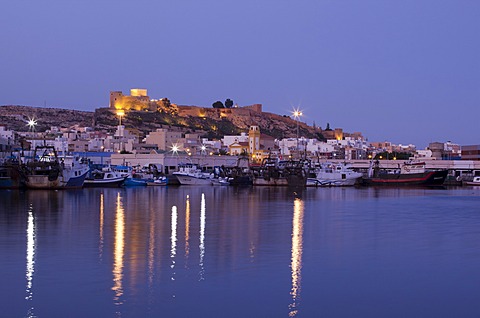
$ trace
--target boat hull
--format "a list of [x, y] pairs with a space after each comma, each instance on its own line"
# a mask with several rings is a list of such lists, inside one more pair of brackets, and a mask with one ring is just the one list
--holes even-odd
[[130, 187], [133, 186], [147, 186], [147, 181], [145, 180], [140, 179], [136, 178], [127, 178], [124, 183], [124, 186]]
[[178, 180], [181, 185], [211, 185], [212, 178], [199, 178], [191, 176], [185, 175], [181, 175], [177, 174], [176, 176]]
[[288, 182], [287, 178], [283, 177], [277, 178], [267, 178], [257, 177], [253, 179], [253, 185], [256, 186], [288, 186]]
[[419, 186], [438, 186], [443, 184], [447, 176], [448, 172], [446, 169], [441, 171], [428, 171], [423, 173], [407, 174], [388, 174], [380, 175], [379, 177], [367, 178], [363, 180], [363, 183], [367, 185], [384, 186], [412, 186], [410, 185]]
[[124, 185], [124, 180], [125, 182], [126, 177], [115, 177], [117, 178], [105, 179], [85, 179], [84, 186], [85, 187], [120, 187]]
[[356, 178], [344, 179], [326, 179], [308, 178], [307, 181], [307, 186], [310, 187], [337, 187], [354, 186], [357, 182], [359, 178], [357, 176]]

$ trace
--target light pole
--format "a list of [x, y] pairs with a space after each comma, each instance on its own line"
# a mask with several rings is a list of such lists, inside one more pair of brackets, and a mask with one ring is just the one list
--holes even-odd
[[125, 114], [124, 110], [120, 109], [121, 110], [117, 110], [117, 116], [119, 116], [119, 126], [121, 126], [122, 122], [122, 116], [126, 115]]
[[292, 112], [294, 119], [295, 117], [296, 123], [296, 143], [296, 149], [298, 152], [299, 148], [298, 146], [299, 138], [299, 117], [303, 115], [302, 111], [301, 111], [298, 109], [294, 109], [293, 114]]

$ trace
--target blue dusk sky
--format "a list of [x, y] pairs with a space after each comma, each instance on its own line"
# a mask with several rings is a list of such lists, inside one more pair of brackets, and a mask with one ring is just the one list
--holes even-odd
[[20, 105], [56, 107], [91, 111], [107, 105], [110, 90], [120, 90], [129, 95], [129, 88], [146, 88], [151, 98], [167, 97], [174, 103], [181, 105], [211, 106], [214, 101], [230, 98], [241, 106], [262, 103], [264, 111], [285, 115], [297, 107], [303, 111], [302, 121], [325, 128], [326, 124], [350, 132], [360, 131], [371, 141], [388, 141], [404, 144], [414, 143], [421, 149], [433, 141], [450, 141], [462, 144], [480, 144], [478, 129], [480, 114], [480, 0], [338, 0], [284, 1], [280, 0], [126, 1], [53, 1], [5, 0], [0, 5], [0, 105]]

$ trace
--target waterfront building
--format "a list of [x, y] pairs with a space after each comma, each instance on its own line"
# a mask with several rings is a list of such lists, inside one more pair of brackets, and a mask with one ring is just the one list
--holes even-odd
[[7, 130], [5, 126], [0, 126], [0, 151], [6, 151], [10, 150], [14, 143], [15, 139], [14, 131], [8, 130]]
[[230, 154], [231, 155], [237, 155], [244, 154], [248, 153], [249, 149], [249, 145], [248, 141], [246, 142], [235, 142], [229, 145], [228, 147], [228, 151]]
[[480, 160], [480, 145], [464, 145], [466, 146], [461, 146], [461, 159], [464, 160], [474, 160], [476, 161]]
[[163, 128], [159, 129], [155, 129], [157, 130], [149, 133], [145, 138], [145, 142], [149, 144], [156, 144], [159, 150], [167, 151], [171, 149], [172, 145], [177, 144], [182, 137], [182, 132], [178, 131], [173, 131]]
[[248, 139], [249, 137], [247, 133], [243, 132], [239, 135], [227, 135], [222, 138], [222, 142], [225, 147], [229, 148], [230, 146], [231, 145], [235, 143], [248, 143]]
[[459, 145], [455, 144], [450, 141], [444, 143], [442, 142], [434, 142], [430, 143], [428, 147], [432, 152], [432, 157], [437, 158], [435, 159], [441, 160], [460, 159], [460, 158], [462, 154], [461, 148]]

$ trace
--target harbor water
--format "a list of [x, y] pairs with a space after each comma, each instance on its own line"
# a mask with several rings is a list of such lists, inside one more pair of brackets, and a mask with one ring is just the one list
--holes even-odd
[[54, 191], [0, 191], [0, 317], [381, 317], [480, 317], [480, 187], [424, 189], [420, 188], [311, 188], [297, 190], [281, 187], [168, 186]]

